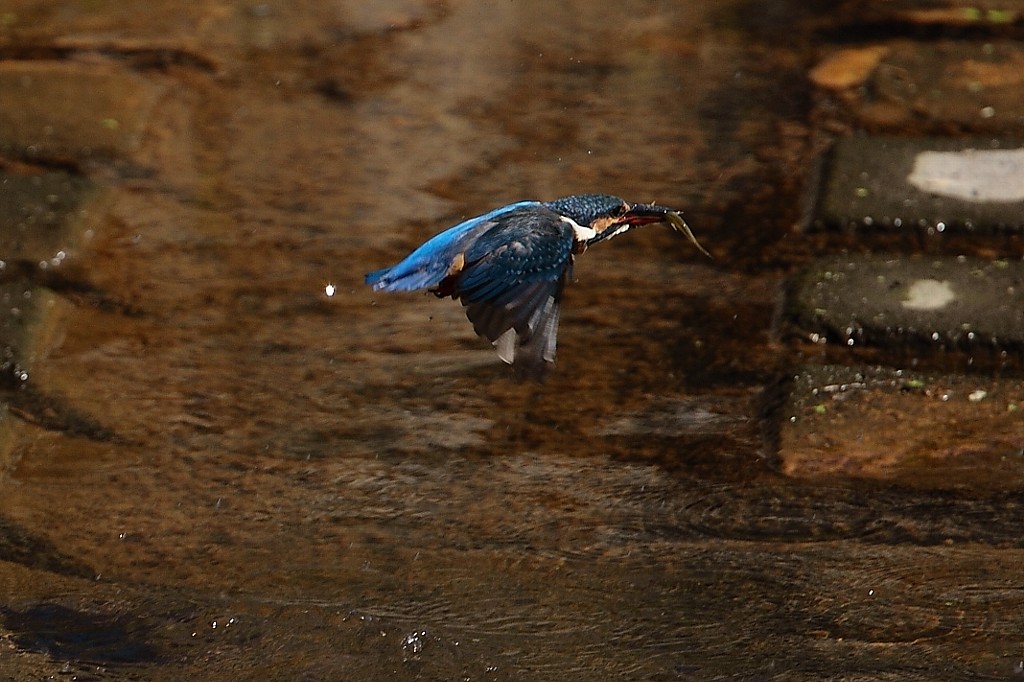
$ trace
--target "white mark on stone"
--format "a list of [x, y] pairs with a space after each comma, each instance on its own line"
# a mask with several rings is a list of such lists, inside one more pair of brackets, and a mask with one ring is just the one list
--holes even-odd
[[916, 156], [913, 169], [907, 179], [909, 183], [921, 191], [975, 203], [1024, 201], [1024, 148], [1004, 150], [967, 150], [955, 152], [923, 151]]
[[942, 309], [956, 298], [955, 294], [949, 282], [932, 279], [920, 279], [915, 281], [909, 286], [906, 297], [902, 302], [903, 307], [910, 310], [926, 311]]

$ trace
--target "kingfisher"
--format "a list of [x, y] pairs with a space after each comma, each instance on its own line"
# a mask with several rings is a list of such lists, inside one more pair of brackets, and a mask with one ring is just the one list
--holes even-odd
[[365, 275], [365, 283], [376, 291], [401, 292], [425, 289], [442, 298], [460, 299], [477, 334], [491, 341], [502, 361], [513, 366], [516, 378], [542, 380], [549, 366], [554, 363], [561, 299], [575, 257], [594, 245], [643, 225], [662, 222], [685, 235], [703, 254], [708, 255], [677, 210], [654, 204], [631, 204], [618, 197], [601, 194], [581, 194], [545, 202], [529, 200], [516, 202], [464, 221], [430, 238], [397, 264]]

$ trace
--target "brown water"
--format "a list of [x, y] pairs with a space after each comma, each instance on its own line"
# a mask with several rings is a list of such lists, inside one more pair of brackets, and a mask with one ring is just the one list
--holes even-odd
[[[8, 16], [8, 56], [131, 74], [158, 93], [137, 146], [102, 157], [71, 152], [60, 163], [96, 181], [87, 238], [60, 264], [61, 280], [46, 358], [11, 398], [18, 420], [9, 465], [0, 480], [1, 673], [15, 679], [66, 674], [82, 679], [919, 679], [1009, 678], [1022, 671], [1021, 497], [1004, 491], [957, 492], [835, 478], [803, 483], [776, 474], [765, 415], [787, 353], [770, 335], [781, 284], [816, 246], [793, 236], [808, 166], [818, 150], [804, 71], [812, 62], [814, 29], [828, 19], [795, 2], [755, 8], [751, 3], [434, 2], [150, 3], [15, 3]], [[587, 190], [681, 207], [713, 261], [667, 230], [649, 228], [586, 253], [566, 295], [556, 368], [545, 385], [517, 384], [453, 303], [419, 295], [375, 295], [361, 284], [364, 272], [392, 263], [429, 235], [463, 218], [520, 198], [548, 199]]]

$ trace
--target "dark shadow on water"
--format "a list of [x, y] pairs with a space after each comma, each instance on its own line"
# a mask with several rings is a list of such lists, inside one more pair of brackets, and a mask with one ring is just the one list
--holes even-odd
[[46, 539], [33, 535], [17, 524], [0, 516], [0, 560], [15, 563], [33, 569], [46, 571], [70, 577], [91, 578], [95, 576], [95, 571], [77, 560], [64, 554]]
[[74, 661], [96, 665], [124, 665], [159, 662], [159, 653], [148, 641], [151, 627], [125, 615], [96, 613], [77, 610], [58, 604], [43, 603], [20, 610], [8, 607], [0, 607], [4, 627], [11, 632], [11, 639], [19, 649], [45, 654], [56, 660]]

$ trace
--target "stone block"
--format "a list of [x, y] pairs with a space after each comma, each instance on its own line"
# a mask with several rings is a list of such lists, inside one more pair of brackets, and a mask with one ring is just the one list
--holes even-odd
[[825, 164], [821, 190], [811, 222], [812, 227], [827, 228], [872, 227], [894, 229], [958, 230], [979, 232], [1020, 231], [1024, 228], [1024, 142], [1008, 140], [979, 140], [878, 137], [848, 137], [839, 141], [831, 151]]
[[940, 258], [868, 255], [864, 256], [835, 256], [818, 260], [796, 281], [790, 301], [790, 309], [800, 329], [817, 343], [834, 342], [851, 346], [863, 343], [878, 345], [911, 343], [923, 347], [1004, 353], [1020, 353], [1024, 348], [1024, 264], [1020, 261], [987, 261], [968, 257]]
[[885, 42], [838, 48], [823, 54], [821, 59], [809, 72], [809, 78], [823, 93], [831, 95], [823, 104], [838, 105], [838, 112], [844, 112], [856, 128], [925, 132], [938, 129], [998, 135], [1017, 130], [1024, 111], [1020, 91], [1024, 83], [1024, 44], [1011, 40], [974, 41], [952, 40], [925, 42], [910, 40], [890, 40]]
[[32, 160], [47, 159], [80, 160], [95, 156], [116, 157], [128, 155], [137, 148], [141, 135], [162, 88], [139, 75], [101, 66], [59, 61], [0, 61], [0, 92], [4, 93], [0, 105], [0, 154]]
[[72, 226], [81, 222], [86, 210], [83, 205], [96, 192], [91, 180], [59, 172], [29, 175], [0, 174], [0, 260], [9, 265], [18, 261], [44, 267], [57, 266], [67, 256], [72, 242], [78, 243], [79, 237]]
[[791, 377], [789, 399], [780, 413], [779, 462], [782, 472], [795, 477], [847, 476], [891, 479], [917, 486], [940, 488], [975, 487], [1010, 489], [1024, 485], [1024, 383], [1019, 379], [997, 379], [982, 376], [925, 374], [881, 367], [861, 368], [813, 365], [801, 368]]

